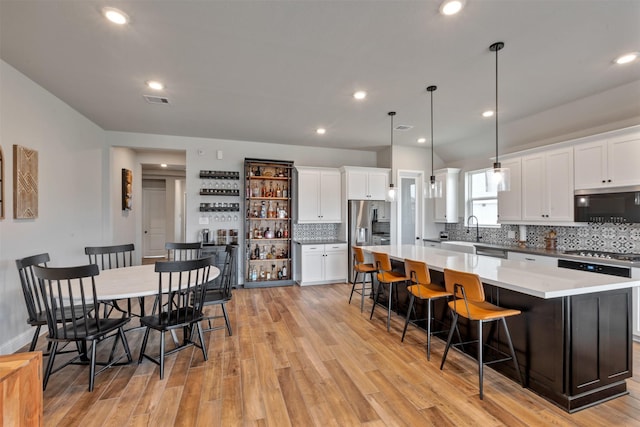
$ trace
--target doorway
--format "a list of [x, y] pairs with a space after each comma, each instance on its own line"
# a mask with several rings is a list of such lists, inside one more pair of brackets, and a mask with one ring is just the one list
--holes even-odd
[[398, 242], [401, 244], [409, 244], [414, 245], [422, 242], [423, 224], [423, 171], [398, 171], [400, 187], [398, 203], [397, 234], [399, 237]]

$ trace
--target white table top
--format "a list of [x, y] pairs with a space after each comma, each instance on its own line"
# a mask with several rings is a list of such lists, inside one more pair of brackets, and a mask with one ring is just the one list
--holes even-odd
[[[155, 271], [155, 264], [141, 265], [100, 271], [99, 275], [95, 277], [97, 297], [101, 300], [115, 300], [156, 295], [158, 291], [159, 276]], [[221, 273], [217, 267], [212, 266], [210, 271], [209, 280], [216, 278]]]
[[389, 254], [390, 258], [401, 261], [408, 259], [426, 262], [430, 269], [442, 271], [446, 268], [469, 272], [478, 274], [484, 283], [545, 299], [599, 292], [640, 286], [640, 280], [613, 276], [542, 265], [523, 261], [516, 261], [485, 256], [411, 245], [393, 245], [389, 246], [362, 246], [365, 252], [381, 252]]

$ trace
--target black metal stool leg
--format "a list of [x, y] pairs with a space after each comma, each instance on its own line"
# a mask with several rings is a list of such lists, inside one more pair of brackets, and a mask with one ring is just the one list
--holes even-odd
[[407, 311], [407, 315], [405, 323], [401, 340], [402, 343], [404, 340], [408, 325], [410, 321], [410, 317], [414, 302], [415, 297], [412, 293], [410, 299], [409, 307]]

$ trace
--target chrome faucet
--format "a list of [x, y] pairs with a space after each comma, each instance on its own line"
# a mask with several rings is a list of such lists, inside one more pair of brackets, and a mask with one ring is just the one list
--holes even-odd
[[469, 227], [471, 224], [471, 219], [475, 219], [476, 231], [476, 242], [479, 242], [481, 238], [479, 234], [479, 225], [478, 218], [474, 215], [470, 215], [467, 219], [467, 231], [465, 232], [469, 233], [470, 232]]

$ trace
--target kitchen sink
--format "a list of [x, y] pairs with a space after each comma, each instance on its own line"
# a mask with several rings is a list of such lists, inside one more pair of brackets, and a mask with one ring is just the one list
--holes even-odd
[[476, 252], [475, 242], [461, 241], [441, 241], [441, 247], [442, 249], [460, 252], [466, 253], [475, 254]]

